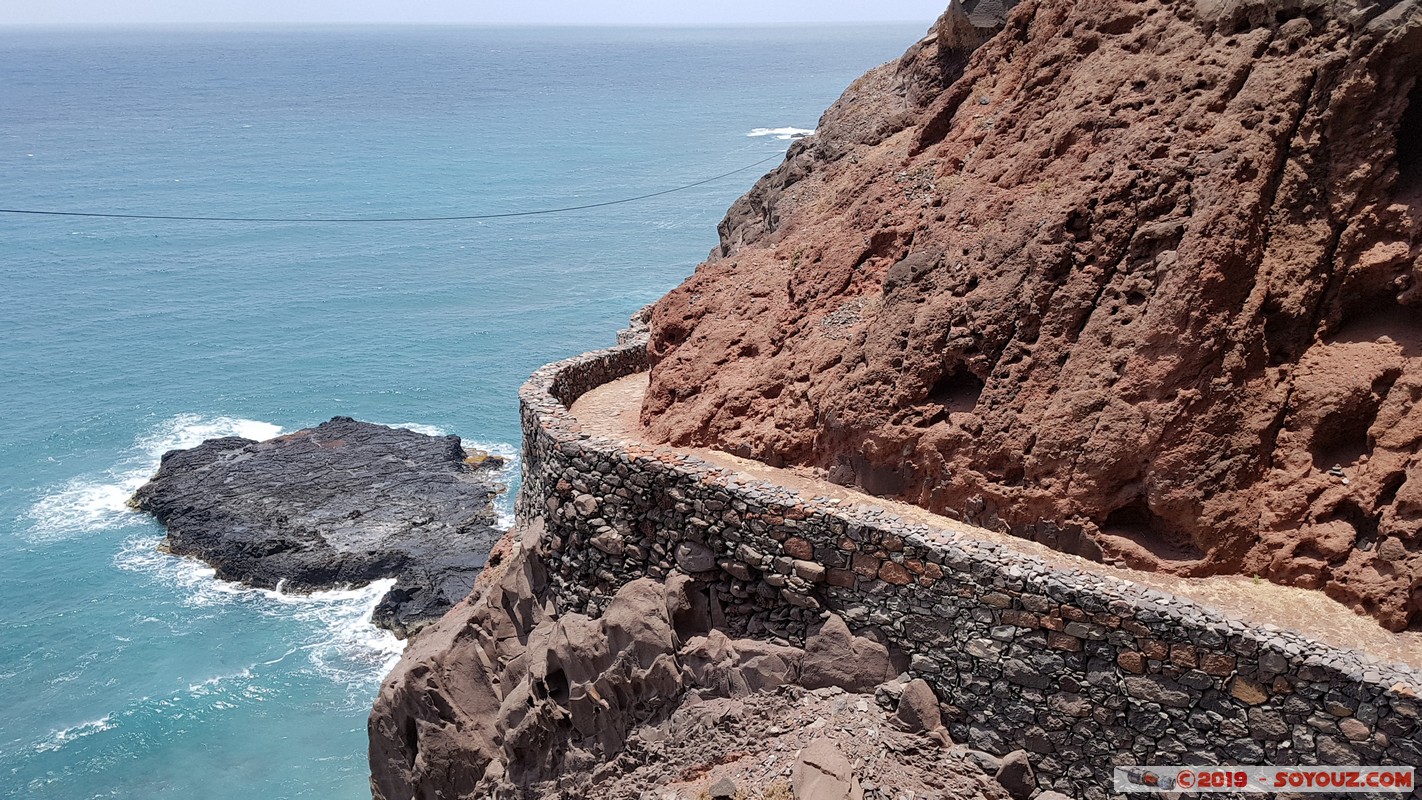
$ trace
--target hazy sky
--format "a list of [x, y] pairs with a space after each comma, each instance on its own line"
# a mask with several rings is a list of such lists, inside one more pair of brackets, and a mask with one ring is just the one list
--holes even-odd
[[910, 21], [929, 23], [947, 6], [947, 0], [716, 0], [690, 3], [673, 0], [0, 0], [0, 24], [300, 23], [675, 24], [717, 24], [825, 22]]

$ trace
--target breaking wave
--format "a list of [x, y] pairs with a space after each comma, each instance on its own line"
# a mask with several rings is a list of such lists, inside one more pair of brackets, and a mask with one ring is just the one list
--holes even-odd
[[791, 140], [803, 138], [813, 135], [817, 132], [813, 129], [807, 129], [792, 127], [778, 127], [776, 128], [756, 128], [747, 133], [746, 137], [773, 137], [779, 140]]
[[246, 607], [264, 616], [299, 621], [309, 633], [299, 645], [280, 660], [299, 652], [305, 654], [311, 669], [337, 683], [356, 688], [367, 687], [372, 674], [385, 675], [402, 654], [405, 644], [389, 631], [371, 624], [371, 615], [381, 598], [395, 583], [394, 579], [375, 581], [363, 587], [298, 594], [249, 587], [217, 578], [214, 568], [195, 560], [166, 554], [157, 549], [162, 536], [135, 536], [125, 541], [114, 562], [122, 569], [144, 574], [177, 591], [184, 607], [215, 609]]
[[99, 473], [76, 477], [53, 489], [32, 504], [24, 514], [29, 525], [22, 535], [34, 542], [57, 540], [119, 527], [132, 521], [135, 513], [125, 505], [134, 492], [155, 473], [164, 453], [170, 450], [194, 447], [209, 438], [236, 436], [257, 440], [269, 439], [282, 433], [281, 427], [270, 423], [223, 416], [210, 418], [195, 414], [182, 414], [164, 421], [136, 439], [115, 465]]
[[47, 752], [61, 749], [69, 742], [112, 729], [116, 725], [112, 721], [112, 715], [106, 715], [98, 719], [85, 722], [53, 732], [35, 745], [35, 750], [39, 752]]

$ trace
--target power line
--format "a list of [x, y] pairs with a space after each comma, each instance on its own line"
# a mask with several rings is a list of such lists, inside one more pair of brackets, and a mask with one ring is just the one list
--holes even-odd
[[746, 166], [692, 183], [638, 196], [573, 206], [523, 211], [453, 216], [355, 218], [320, 217], [312, 218], [193, 216], [166, 214], [137, 214], [0, 208], [0, 213], [38, 216], [183, 221], [254, 223], [392, 223], [469, 221], [545, 215], [598, 208], [635, 202], [690, 189], [720, 180], [751, 169], [783, 155], [777, 153]]

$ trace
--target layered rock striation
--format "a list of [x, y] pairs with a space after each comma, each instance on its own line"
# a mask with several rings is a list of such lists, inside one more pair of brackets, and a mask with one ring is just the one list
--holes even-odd
[[379, 579], [397, 579], [376, 609], [373, 621], [403, 636], [443, 614], [469, 593], [498, 535], [493, 499], [504, 489], [494, 476], [501, 459], [466, 453], [458, 436], [434, 436], [338, 417], [318, 426], [262, 442], [233, 437], [209, 440], [194, 448], [165, 453], [158, 473], [136, 492], [131, 504], [151, 514], [168, 529], [164, 547], [174, 554], [196, 557], [214, 566], [220, 578], [259, 587], [303, 592], [364, 585]]
[[832, 479], [1094, 558], [1190, 576], [1234, 572], [1321, 590], [1397, 630], [1422, 623], [1422, 331], [1422, 15], [1415, 0], [1145, 0], [1135, 3], [1023, 0], [987, 43], [956, 6], [899, 60], [866, 74], [827, 112], [815, 137], [793, 144], [785, 162], [731, 208], [712, 257], [654, 308], [650, 351], [654, 364], [642, 420], [657, 439], [676, 445], [704, 445], [769, 462], [819, 467]]

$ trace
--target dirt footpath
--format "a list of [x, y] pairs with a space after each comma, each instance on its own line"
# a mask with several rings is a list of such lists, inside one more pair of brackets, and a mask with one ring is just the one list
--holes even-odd
[[[909, 520], [962, 535], [996, 543], [1060, 566], [1105, 575], [1165, 591], [1251, 623], [1289, 629], [1333, 646], [1360, 650], [1376, 657], [1422, 669], [1422, 632], [1392, 633], [1317, 591], [1281, 586], [1243, 576], [1219, 576], [1191, 579], [1110, 566], [1062, 553], [1033, 542], [971, 526], [907, 504], [873, 496], [829, 482], [807, 470], [777, 468], [714, 450], [684, 449], [710, 463], [737, 474], [786, 487], [805, 496], [842, 505], [884, 509]], [[639, 373], [595, 388], [573, 404], [571, 411], [584, 433], [650, 447], [638, 424], [641, 402], [648, 383], [647, 373]]]

